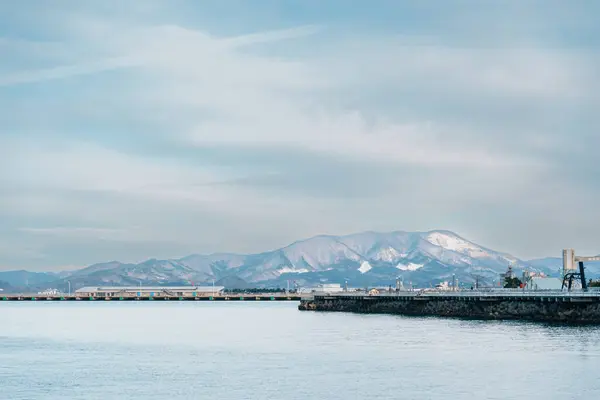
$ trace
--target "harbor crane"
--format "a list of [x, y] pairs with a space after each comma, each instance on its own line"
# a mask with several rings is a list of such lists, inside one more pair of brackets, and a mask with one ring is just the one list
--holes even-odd
[[600, 256], [576, 256], [574, 249], [563, 249], [563, 275], [562, 290], [567, 286], [570, 291], [574, 280], [580, 279], [582, 289], [586, 292], [588, 290], [585, 274], [584, 262], [600, 261]]

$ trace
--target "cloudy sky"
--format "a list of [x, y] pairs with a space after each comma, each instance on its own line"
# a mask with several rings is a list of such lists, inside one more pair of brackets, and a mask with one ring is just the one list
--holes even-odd
[[315, 234], [345, 234], [363, 231], [450, 229], [478, 243], [522, 257], [559, 256], [563, 247], [575, 247], [579, 253], [600, 253], [600, 163], [597, 156], [600, 143], [600, 2], [589, 0], [446, 0], [294, 1], [188, 0], [20, 1], [0, 0], [0, 270], [23, 268], [42, 270], [73, 268], [105, 260], [137, 261], [222, 251], [263, 252]]

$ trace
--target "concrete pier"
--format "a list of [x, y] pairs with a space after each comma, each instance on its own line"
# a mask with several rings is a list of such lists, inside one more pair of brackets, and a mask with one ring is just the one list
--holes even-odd
[[150, 296], [112, 296], [96, 297], [80, 296], [38, 295], [0, 295], [0, 302], [5, 301], [300, 301], [301, 297], [297, 295], [246, 295], [214, 296], [183, 296], [179, 297], [175, 296], [171, 297], [167, 296], [154, 297]]
[[419, 316], [433, 316], [496, 320], [524, 320], [546, 322], [581, 323], [600, 324], [600, 292], [526, 291], [518, 290], [512, 291], [492, 290], [494, 291], [428, 292], [400, 292], [374, 295], [362, 294], [346, 294], [316, 295], [311, 298], [302, 299], [298, 310], [309, 311], [350, 312], [363, 313], [380, 313]]

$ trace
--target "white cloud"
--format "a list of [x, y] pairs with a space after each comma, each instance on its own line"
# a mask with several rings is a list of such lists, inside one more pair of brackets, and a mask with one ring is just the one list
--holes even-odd
[[271, 31], [245, 35], [221, 40], [226, 44], [235, 47], [266, 43], [270, 43], [285, 40], [299, 38], [312, 35], [319, 32], [320, 28], [316, 26], [306, 26], [302, 27], [299, 27], [275, 31]]
[[29, 71], [25, 71], [8, 75], [0, 78], [0, 87], [47, 81], [48, 80], [62, 79], [80, 75], [88, 75], [127, 67], [131, 67], [136, 65], [132, 59], [125, 57], [116, 57], [118, 58], [105, 59], [92, 63], [69, 65], [60, 66], [48, 69]]
[[[460, 164], [486, 166], [501, 166], [523, 162], [508, 154], [499, 154], [478, 144], [461, 141], [451, 127], [442, 127], [428, 121], [407, 121], [403, 123], [392, 123], [381, 117], [376, 126], [368, 126], [359, 112], [320, 103], [318, 97], [344, 83], [336, 79], [333, 71], [320, 65], [318, 60], [290, 61], [240, 52], [231, 43], [249, 43], [283, 39], [295, 36], [276, 32], [221, 39], [199, 32], [172, 26], [124, 31], [114, 44], [121, 52], [120, 57], [136, 60], [140, 74], [147, 83], [146, 90], [125, 93], [132, 102], [170, 108], [177, 117], [177, 107], [212, 112], [217, 117], [208, 122], [188, 115], [177, 121], [189, 130], [172, 134], [197, 145], [216, 144], [240, 144], [248, 146], [282, 145], [363, 158], [384, 158], [401, 163], [428, 164]], [[365, 69], [373, 74], [372, 65], [383, 68], [395, 85], [418, 78], [426, 80], [438, 78], [440, 87], [452, 85], [465, 86], [467, 90], [502, 91], [518, 89], [520, 95], [553, 89], [544, 83], [549, 80], [560, 83], [569, 80], [560, 73], [549, 70], [536, 83], [524, 78], [530, 70], [518, 70], [529, 67], [530, 57], [509, 65], [497, 55], [488, 60], [480, 51], [466, 52], [440, 48], [410, 49], [396, 48], [392, 43], [376, 52]], [[352, 60], [349, 54], [341, 54], [346, 64], [362, 63], [361, 57], [354, 52]], [[361, 72], [338, 65], [343, 73], [351, 72], [354, 77], [361, 76]], [[388, 53], [395, 53], [396, 60], [388, 58]], [[486, 60], [487, 67], [482, 68], [481, 60]]]
[[19, 228], [20, 232], [54, 240], [75, 242], [106, 241], [110, 242], [133, 243], [137, 242], [144, 243], [158, 242], [163, 243], [182, 241], [178, 238], [174, 238], [149, 229], [140, 227], [120, 228], [79, 227], [59, 226], [45, 228], [27, 227]]
[[4, 159], [11, 171], [18, 171], [20, 174], [6, 174], [4, 178], [28, 185], [73, 190], [107, 191], [139, 193], [164, 185], [209, 183], [215, 176], [203, 170], [195, 170], [178, 165], [175, 160], [156, 160], [125, 154], [90, 143], [67, 142], [62, 145], [49, 146], [47, 141], [37, 144], [22, 143], [12, 147], [13, 152]]
[[21, 232], [31, 233], [39, 235], [69, 236], [80, 238], [81, 237], [91, 237], [95, 239], [107, 239], [113, 238], [122, 231], [115, 229], [82, 227], [56, 227], [52, 228], [19, 228]]
[[[3, 161], [7, 167], [0, 175], [0, 182], [22, 188], [34, 189], [19, 195], [7, 194], [0, 203], [5, 212], [34, 215], [50, 215], [66, 218], [71, 214], [95, 223], [115, 224], [129, 228], [114, 237], [136, 236], [140, 229], [129, 230], [131, 224], [142, 224], [148, 230], [153, 228], [143, 221], [148, 218], [137, 214], [136, 209], [143, 210], [145, 205], [170, 212], [170, 208], [184, 207], [191, 212], [197, 210], [241, 219], [257, 210], [262, 210], [275, 201], [269, 199], [247, 187], [222, 184], [249, 176], [242, 171], [232, 172], [225, 169], [218, 169], [195, 165], [186, 165], [175, 159], [160, 159], [129, 155], [88, 143], [64, 143], [60, 146], [44, 146], [47, 142], [36, 145], [26, 144], [13, 144], [11, 153]], [[99, 206], [97, 200], [90, 204], [69, 198], [74, 193], [83, 193], [101, 199], [105, 197], [116, 199], [117, 203], [106, 200], [107, 204]], [[101, 229], [93, 232], [110, 233]], [[157, 218], [169, 218], [166, 214]], [[244, 204], [243, 208], [238, 207], [240, 203]]]
[[[598, 62], [587, 54], [540, 46], [527, 48], [517, 43], [497, 49], [442, 45], [434, 34], [426, 45], [418, 44], [422, 38], [385, 35], [344, 38], [325, 36], [328, 27], [307, 26], [239, 35], [215, 35], [198, 28], [129, 21], [115, 23], [97, 16], [75, 20], [67, 14], [62, 25], [72, 36], [61, 43], [2, 42], [15, 67], [0, 77], [0, 87], [14, 93], [46, 84], [56, 85], [53, 94], [32, 90], [30, 97], [6, 97], [5, 119], [17, 122], [0, 131], [0, 180], [7, 192], [0, 199], [0, 215], [20, 217], [13, 229], [34, 239], [43, 252], [48, 243], [61, 243], [102, 238], [128, 243], [157, 242], [184, 244], [186, 250], [263, 250], [306, 235], [365, 229], [424, 229], [464, 220], [471, 207], [507, 207], [516, 202], [531, 212], [526, 218], [550, 209], [556, 216], [568, 204], [562, 196], [555, 196], [549, 187], [571, 193], [578, 185], [550, 174], [561, 162], [555, 154], [569, 138], [558, 135], [547, 137], [555, 117], [548, 110], [567, 110], [589, 102], [598, 88], [593, 78]], [[272, 173], [284, 180], [292, 174], [285, 160], [277, 165], [234, 167], [200, 159], [182, 159], [159, 152], [146, 156], [140, 151], [118, 150], [119, 135], [141, 143], [153, 135], [175, 147], [237, 149], [242, 156], [267, 149], [273, 152], [301, 152], [362, 168], [399, 170], [397, 177], [389, 173], [374, 187], [368, 178], [354, 184], [367, 192], [380, 191], [371, 197], [335, 199], [301, 192], [223, 183]], [[354, 172], [341, 169], [324, 170], [313, 179], [332, 186]], [[41, 133], [34, 137], [27, 127], [40, 118]], [[568, 222], [559, 217], [552, 226], [559, 227]], [[296, 45], [305, 45], [302, 54], [293, 52]], [[2, 133], [24, 135], [15, 141]], [[544, 208], [534, 200], [543, 194]]]
[[475, 95], [482, 99], [522, 98], [539, 101], [586, 96], [594, 92], [589, 86], [594, 81], [594, 56], [585, 51], [560, 48], [536, 47], [515, 42], [507, 46], [486, 47], [478, 46], [443, 45], [435, 37], [429, 39], [424, 45], [419, 38], [390, 37], [380, 40], [363, 38], [344, 44], [338, 50], [341, 54], [335, 53], [323, 56], [328, 66], [338, 73], [338, 79], [363, 87], [370, 84], [388, 84], [401, 91], [403, 86], [411, 89], [416, 86], [428, 91], [434, 90], [440, 93], [453, 93], [458, 96]]

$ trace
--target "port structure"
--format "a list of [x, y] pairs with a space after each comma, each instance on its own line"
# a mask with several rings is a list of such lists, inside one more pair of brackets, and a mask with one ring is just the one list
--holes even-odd
[[580, 280], [582, 290], [587, 291], [588, 288], [585, 276], [584, 262], [596, 261], [600, 261], [600, 256], [577, 256], [574, 249], [563, 249], [563, 275], [562, 290], [566, 287], [571, 291], [574, 281]]
[[249, 295], [251, 294], [204, 296], [165, 296], [155, 297], [146, 295], [140, 296], [131, 295], [127, 296], [120, 295], [102, 296], [58, 295], [22, 294], [7, 294], [5, 295], [0, 295], [0, 302], [7, 301], [298, 301], [307, 296], [298, 295], [265, 294]]

